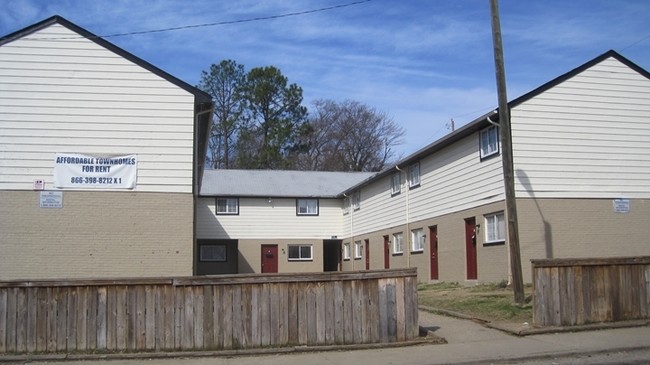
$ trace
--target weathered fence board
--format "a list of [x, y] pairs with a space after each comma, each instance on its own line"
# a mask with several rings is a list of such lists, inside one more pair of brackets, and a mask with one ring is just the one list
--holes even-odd
[[[233, 349], [272, 346], [349, 344], [406, 341], [418, 335], [416, 269], [402, 269], [348, 273], [251, 275], [148, 279], [40, 281], [20, 281], [0, 282], [0, 353], [42, 353], [98, 351], [161, 351]], [[646, 286], [621, 306], [617, 313], [637, 313], [632, 304], [646, 302]], [[640, 282], [628, 274], [618, 280], [624, 283]], [[637, 271], [647, 276], [646, 270]]]
[[632, 258], [588, 259], [562, 259], [532, 260], [533, 272], [534, 298], [533, 323], [539, 326], [567, 326], [648, 318], [650, 311], [650, 257], [636, 257]]

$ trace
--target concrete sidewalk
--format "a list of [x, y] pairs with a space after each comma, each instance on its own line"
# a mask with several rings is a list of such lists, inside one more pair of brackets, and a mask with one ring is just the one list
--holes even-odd
[[[166, 358], [146, 359], [109, 359], [85, 360], [55, 362], [59, 364], [90, 365], [106, 364], [115, 365], [166, 364], [217, 365], [264, 365], [268, 364], [301, 365], [323, 365], [357, 363], [378, 365], [391, 364], [425, 365], [440, 364], [495, 363], [514, 360], [542, 358], [580, 354], [610, 352], [643, 348], [650, 348], [650, 330], [649, 326], [564, 333], [530, 335], [523, 337], [514, 336], [498, 330], [489, 328], [472, 321], [443, 316], [420, 311], [420, 324], [447, 340], [448, 344], [428, 344], [404, 347], [394, 347], [354, 350], [287, 353], [250, 356], [246, 355], [231, 356], [187, 357]], [[52, 364], [52, 361], [33, 361], [29, 364]]]

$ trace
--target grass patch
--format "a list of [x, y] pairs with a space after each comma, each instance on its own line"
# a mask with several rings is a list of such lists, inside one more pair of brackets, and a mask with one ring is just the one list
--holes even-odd
[[[463, 286], [457, 283], [438, 283], [434, 284], [418, 284], [419, 304], [427, 306], [460, 313], [469, 316], [491, 321], [517, 323], [532, 322], [532, 306], [528, 304], [521, 306], [514, 304], [514, 294], [511, 288], [507, 288], [503, 283], [485, 284], [473, 286]], [[527, 286], [525, 294], [530, 295], [531, 288]]]

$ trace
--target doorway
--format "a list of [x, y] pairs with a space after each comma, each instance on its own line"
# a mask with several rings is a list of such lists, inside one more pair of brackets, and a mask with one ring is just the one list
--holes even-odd
[[387, 236], [382, 237], [384, 238], [384, 268], [389, 270], [390, 266], [390, 245], [389, 236], [385, 235]]
[[323, 240], [323, 271], [326, 272], [339, 271], [341, 262], [341, 250], [342, 240]]
[[370, 270], [370, 244], [369, 239], [365, 239], [364, 243], [365, 247], [365, 268], [366, 270]]
[[261, 273], [278, 273], [278, 245], [261, 245]]
[[476, 280], [478, 271], [477, 266], [476, 227], [476, 222], [474, 217], [465, 219], [466, 252], [466, 271], [467, 280]]
[[437, 226], [430, 226], [429, 229], [430, 253], [430, 280], [439, 280], [438, 252], [438, 239]]

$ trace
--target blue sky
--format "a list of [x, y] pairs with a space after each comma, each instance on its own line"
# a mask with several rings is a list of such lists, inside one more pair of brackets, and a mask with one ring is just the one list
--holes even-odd
[[[199, 82], [201, 71], [225, 59], [231, 59], [249, 68], [272, 65], [278, 67], [289, 81], [303, 87], [304, 105], [308, 107], [317, 99], [356, 100], [386, 113], [406, 129], [405, 142], [396, 149], [402, 155], [409, 154], [450, 132], [447, 126], [452, 118], [458, 127], [495, 108], [497, 102], [490, 20], [489, 0], [371, 0], [357, 5], [298, 16], [155, 33], [105, 38], [111, 42], [194, 86]], [[650, 0], [499, 0], [509, 101], [611, 49], [615, 50], [645, 69], [650, 70]], [[59, 15], [99, 36], [210, 23], [234, 21], [306, 11], [354, 2], [356, 0], [192, 0], [93, 0], [4, 0], [0, 20], [0, 35], [5, 35], [54, 15]]]

